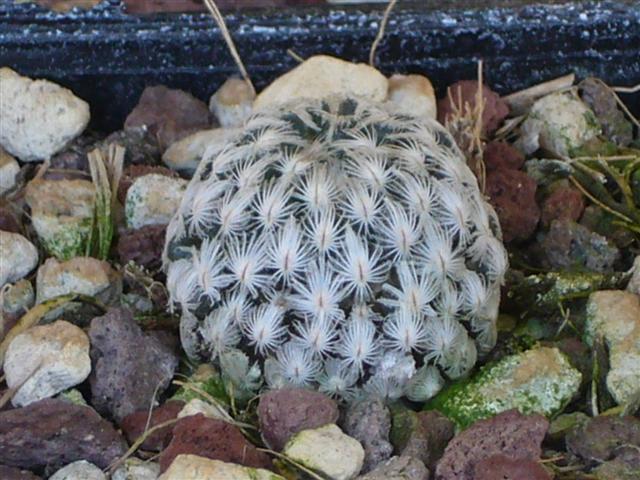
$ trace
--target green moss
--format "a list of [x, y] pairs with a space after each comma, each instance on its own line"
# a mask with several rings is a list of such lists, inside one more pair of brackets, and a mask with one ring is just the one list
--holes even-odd
[[62, 228], [58, 227], [48, 236], [41, 236], [40, 239], [43, 246], [48, 253], [62, 261], [69, 260], [78, 256], [85, 255], [87, 244], [90, 239], [92, 228], [92, 218], [84, 218], [71, 225], [65, 224]]

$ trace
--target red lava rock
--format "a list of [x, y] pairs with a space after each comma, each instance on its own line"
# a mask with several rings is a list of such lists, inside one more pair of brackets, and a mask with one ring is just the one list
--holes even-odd
[[553, 220], [564, 220], [577, 221], [581, 216], [585, 207], [585, 203], [583, 195], [576, 189], [567, 186], [555, 189], [544, 201], [542, 207], [542, 214], [541, 219], [544, 226], [548, 227]]
[[107, 467], [111, 462], [125, 453], [128, 447], [124, 439], [109, 422], [102, 418], [91, 408], [56, 399], [45, 399], [21, 408], [14, 409], [0, 413], [0, 464], [27, 469], [40, 469], [46, 467], [56, 469], [78, 460], [86, 460], [102, 468]]
[[506, 142], [496, 141], [491, 141], [484, 147], [483, 158], [487, 172], [506, 169], [520, 170], [524, 164], [525, 158], [521, 152], [510, 144]]
[[[133, 444], [146, 430], [149, 412], [141, 410], [133, 413], [125, 417], [120, 425], [129, 443]], [[184, 406], [184, 402], [180, 401], [170, 400], [159, 407], [153, 410], [150, 421], [148, 423], [149, 428], [176, 418], [178, 414]], [[142, 450], [160, 451], [168, 445], [171, 440], [173, 425], [170, 425], [155, 432], [148, 437], [141, 446]]]
[[366, 399], [353, 404], [347, 409], [343, 426], [345, 433], [359, 441], [364, 448], [365, 452], [364, 464], [361, 473], [366, 473], [390, 458], [394, 448], [389, 441], [389, 436], [391, 425], [391, 413], [382, 400], [376, 399]]
[[535, 181], [525, 173], [517, 170], [504, 169], [488, 173], [486, 180], [486, 191], [490, 203], [494, 207], [499, 218], [505, 242], [526, 240], [535, 232], [540, 216], [540, 210], [536, 202], [535, 196], [537, 185]]
[[432, 472], [442, 456], [449, 441], [453, 438], [455, 431], [455, 426], [446, 416], [437, 411], [421, 411], [416, 414], [417, 421], [405, 444], [400, 446], [399, 451], [400, 455], [413, 457], [421, 460]]
[[161, 155], [160, 146], [156, 137], [150, 130], [143, 126], [141, 127], [132, 127], [127, 129], [114, 132], [107, 137], [100, 145], [101, 149], [106, 153], [110, 144], [117, 144], [125, 149], [124, 162], [124, 166], [135, 165], [156, 165], [160, 163], [161, 159]]
[[140, 165], [130, 165], [124, 169], [122, 176], [119, 183], [117, 195], [118, 199], [123, 206], [125, 204], [127, 192], [130, 186], [132, 185], [136, 178], [149, 174], [159, 174], [174, 178], [180, 177], [177, 173], [165, 167], [160, 166]]
[[336, 422], [339, 415], [338, 407], [335, 401], [319, 392], [302, 389], [290, 388], [268, 391], [261, 396], [257, 411], [263, 439], [272, 449], [280, 451], [292, 435], [306, 429], [317, 428], [327, 424]]
[[89, 333], [91, 344], [92, 371], [90, 377], [92, 404], [98, 411], [110, 415], [118, 422], [122, 421], [126, 416], [139, 410], [147, 410], [154, 396], [161, 393], [168, 387], [178, 363], [177, 355], [153, 336], [144, 333], [134, 320], [130, 311], [122, 308], [112, 308], [103, 316], [94, 318], [91, 322]]
[[[478, 82], [475, 80], [463, 80], [455, 83], [448, 87], [446, 96], [438, 101], [438, 120], [444, 125], [457, 106], [462, 110], [467, 103], [473, 109], [476, 103], [476, 96], [478, 88]], [[485, 105], [482, 117], [483, 121], [483, 134], [486, 135], [493, 133], [509, 113], [509, 107], [499, 96], [484, 84], [482, 89]], [[451, 94], [449, 98], [449, 91]]]
[[476, 464], [474, 472], [473, 480], [553, 480], [549, 474], [537, 461], [524, 459], [516, 459], [500, 455], [495, 455], [484, 459]]
[[179, 454], [192, 454], [211, 459], [257, 468], [271, 468], [271, 461], [266, 454], [257, 450], [255, 446], [248, 442], [238, 428], [231, 424], [221, 420], [208, 418], [201, 414], [181, 418], [173, 427], [173, 436], [169, 445], [160, 455], [158, 459], [161, 467], [161, 471], [165, 471]]
[[489, 419], [479, 421], [453, 438], [446, 448], [443, 456], [438, 463], [436, 470], [436, 480], [474, 480], [474, 470], [480, 461], [495, 455], [503, 455], [514, 459], [535, 461], [539, 459], [542, 452], [541, 445], [549, 425], [548, 421], [542, 415], [523, 415], [515, 410], [509, 410]]
[[11, 467], [0, 465], [0, 479], [5, 480], [41, 480], [41, 477], [38, 476], [29, 471]]
[[211, 128], [211, 116], [206, 104], [186, 92], [176, 89], [170, 89], [164, 86], [154, 86], [145, 88], [137, 105], [128, 116], [125, 122], [125, 129], [136, 127], [146, 126], [151, 133], [156, 136], [162, 152], [171, 144], [199, 130]]
[[603, 462], [613, 458], [617, 449], [624, 445], [640, 447], [640, 419], [632, 416], [619, 417], [611, 415], [594, 417], [567, 435], [566, 440], [567, 450], [577, 456], [589, 462]]
[[161, 267], [166, 229], [166, 225], [147, 225], [137, 229], [127, 229], [119, 233], [117, 248], [118, 255], [123, 265], [131, 261], [146, 268], [151, 271], [155, 271]]

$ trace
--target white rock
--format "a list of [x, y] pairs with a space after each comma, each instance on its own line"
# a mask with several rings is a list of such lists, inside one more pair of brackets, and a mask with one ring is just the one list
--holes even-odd
[[21, 279], [34, 269], [38, 262], [38, 252], [35, 246], [26, 238], [20, 234], [2, 231], [0, 229], [0, 288], [7, 283], [14, 282]]
[[107, 478], [100, 468], [86, 461], [83, 460], [77, 461], [66, 466], [59, 470], [50, 477], [49, 480], [107, 480]]
[[316, 429], [303, 430], [292, 437], [284, 447], [283, 454], [311, 469], [327, 476], [332, 480], [349, 480], [355, 478], [362, 468], [364, 460], [364, 449], [358, 441], [344, 434], [338, 426], [330, 424]]
[[630, 292], [613, 290], [595, 292], [590, 295], [587, 307], [586, 340], [591, 344], [598, 335], [603, 337], [609, 349], [609, 361], [610, 367], [607, 377], [607, 387], [616, 402], [621, 405], [625, 405], [637, 397], [640, 392], [640, 297]]
[[160, 464], [153, 462], [145, 462], [139, 459], [133, 457], [126, 460], [125, 463], [116, 469], [111, 476], [111, 480], [156, 480], [160, 474]]
[[38, 270], [36, 278], [36, 302], [40, 303], [55, 297], [71, 293], [75, 293], [94, 296], [110, 287], [114, 274], [109, 263], [89, 257], [77, 257], [67, 261], [61, 262], [54, 258], [48, 258]]
[[258, 95], [254, 103], [254, 110], [283, 103], [297, 98], [323, 98], [334, 95], [362, 97], [373, 101], [382, 102], [387, 98], [388, 81], [377, 69], [365, 64], [357, 64], [329, 56], [320, 55], [311, 57], [287, 73], [278, 78], [273, 82]]
[[159, 480], [285, 480], [284, 478], [267, 470], [251, 468], [188, 454], [181, 454], [176, 457], [164, 474], [160, 476]]
[[632, 270], [632, 275], [630, 280], [627, 286], [627, 291], [628, 291], [640, 296], [640, 254], [635, 258]]
[[20, 167], [17, 161], [0, 147], [0, 196], [15, 186], [16, 177], [20, 170]]
[[8, 284], [2, 287], [2, 293], [0, 296], [0, 340], [1, 342], [8, 331], [19, 319], [23, 315], [33, 306], [35, 299], [35, 294], [31, 283], [28, 279], [24, 279], [12, 284]]
[[252, 112], [252, 108], [255, 97], [255, 93], [244, 79], [233, 77], [226, 80], [224, 84], [211, 96], [209, 103], [209, 109], [216, 117], [223, 128], [239, 127], [243, 125]]
[[2, 127], [0, 131], [0, 144], [11, 154], [23, 161], [39, 161], [47, 159], [62, 149], [84, 130], [90, 119], [89, 105], [77, 97], [69, 90], [46, 80], [34, 80], [21, 76], [7, 67], [0, 69], [0, 118], [2, 118]]
[[27, 186], [25, 199], [31, 210], [31, 217], [33, 226], [42, 244], [51, 255], [61, 259], [69, 259], [84, 253], [86, 244], [91, 233], [94, 210], [95, 189], [92, 183], [86, 180], [45, 180], [39, 179], [30, 182]]
[[186, 180], [178, 178], [172, 178], [158, 174], [147, 174], [137, 178], [128, 190], [126, 199], [125, 212], [128, 227], [136, 229], [146, 225], [161, 224], [168, 224], [179, 206], [187, 184]]
[[228, 415], [226, 411], [220, 407], [206, 402], [198, 398], [194, 398], [187, 403], [180, 411], [177, 416], [177, 418], [181, 418], [194, 415], [201, 414], [209, 418], [224, 420], [228, 420]]
[[165, 152], [162, 157], [163, 162], [171, 169], [192, 175], [195, 171], [201, 160], [206, 149], [212, 146], [216, 146], [220, 148], [225, 145], [228, 139], [235, 134], [242, 130], [240, 129], [228, 129], [220, 128], [200, 131], [186, 137], [172, 144]]
[[572, 150], [581, 146], [601, 133], [601, 129], [595, 115], [579, 98], [569, 93], [553, 93], [538, 100], [534, 103], [526, 119], [521, 126], [521, 137], [518, 142], [518, 146], [523, 150], [525, 154], [530, 154], [541, 148], [558, 157], [567, 157]]
[[61, 320], [51, 324], [32, 327], [12, 340], [7, 349], [4, 362], [4, 370], [9, 388], [18, 388], [12, 399], [13, 406], [24, 406], [39, 400], [50, 397], [81, 383], [87, 378], [91, 370], [91, 363], [89, 355], [90, 343], [86, 334], [78, 327], [68, 322]]
[[433, 87], [430, 81], [427, 77], [415, 74], [408, 75], [394, 74], [389, 80], [388, 100], [393, 110], [399, 113], [416, 116], [422, 118], [437, 119], [437, 106], [435, 94]]

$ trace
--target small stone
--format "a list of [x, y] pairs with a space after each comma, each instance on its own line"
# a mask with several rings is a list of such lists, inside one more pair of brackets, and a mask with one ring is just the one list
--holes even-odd
[[619, 107], [615, 94], [605, 83], [598, 79], [590, 77], [580, 82], [579, 86], [582, 100], [592, 109], [603, 129], [603, 134], [610, 140], [620, 146], [627, 146], [633, 141], [633, 126], [627, 119], [624, 113]]
[[[176, 418], [184, 406], [184, 402], [172, 400], [170, 400], [152, 411], [150, 419], [148, 409], [135, 412], [126, 416], [120, 424], [122, 430], [130, 444], [132, 444], [143, 435], [146, 430], [154, 427], [160, 424]], [[155, 451], [160, 451], [168, 445], [172, 436], [173, 424], [152, 433], [141, 445], [142, 450]]]
[[21, 408], [0, 412], [0, 464], [31, 469], [38, 469], [46, 467], [59, 468], [77, 460], [87, 460], [100, 468], [104, 468], [127, 451], [127, 444], [110, 423], [103, 419], [91, 408], [77, 405], [61, 400], [45, 399]]
[[0, 465], [0, 478], [4, 480], [41, 480], [41, 477], [38, 476], [27, 470], [23, 470], [16, 468]]
[[35, 294], [31, 282], [25, 279], [10, 285], [5, 285], [2, 300], [0, 320], [0, 342], [4, 336], [28, 310], [33, 307], [35, 300]]
[[240, 430], [235, 426], [225, 421], [208, 418], [200, 414], [180, 419], [173, 428], [173, 436], [169, 445], [163, 450], [158, 459], [161, 467], [161, 471], [167, 470], [177, 456], [185, 454], [197, 455], [210, 459], [239, 464], [255, 468], [271, 468], [271, 462], [269, 457], [247, 441]]
[[544, 226], [548, 227], [553, 220], [565, 220], [577, 222], [581, 216], [585, 207], [585, 203], [583, 195], [577, 189], [566, 186], [559, 186], [559, 188], [554, 189], [550, 195], [545, 199], [542, 208], [542, 214], [541, 219]]
[[614, 459], [603, 463], [592, 471], [596, 480], [637, 480], [640, 475], [640, 446], [624, 446], [616, 450], [616, 454]]
[[209, 111], [205, 103], [197, 99], [190, 94], [181, 90], [168, 88], [164, 86], [154, 86], [145, 88], [136, 106], [125, 120], [125, 129], [146, 126], [149, 132], [157, 138], [162, 151], [175, 142], [196, 131], [209, 128], [211, 120]]
[[531, 154], [540, 148], [553, 155], [560, 158], [569, 157], [573, 151], [600, 134], [601, 130], [599, 123], [593, 112], [576, 96], [569, 93], [558, 92], [543, 97], [534, 103], [527, 117], [521, 126], [521, 136], [518, 143], [526, 155]]
[[541, 445], [548, 427], [548, 421], [540, 415], [523, 415], [514, 410], [510, 410], [497, 415], [492, 418], [478, 421], [471, 426], [454, 437], [447, 447], [443, 456], [436, 467], [436, 480], [475, 480], [474, 471], [478, 463], [487, 458], [497, 455], [503, 455], [513, 459], [537, 461], [542, 453]]
[[175, 458], [170, 467], [158, 480], [271, 480], [285, 480], [284, 478], [267, 470], [246, 467], [239, 465], [188, 454], [181, 454]]
[[125, 205], [125, 213], [128, 227], [135, 229], [148, 225], [167, 225], [177, 211], [188, 181], [178, 178], [172, 178], [158, 174], [149, 174], [137, 178], [128, 190]]
[[506, 169], [519, 170], [521, 169], [525, 162], [525, 158], [523, 154], [509, 143], [501, 141], [490, 141], [485, 147], [483, 151], [483, 159], [487, 172]]
[[196, 132], [172, 144], [165, 152], [162, 157], [163, 163], [172, 169], [190, 176], [195, 172], [207, 149], [216, 146], [221, 149], [233, 135], [242, 130], [234, 128], [217, 128]]
[[630, 292], [640, 296], [640, 254], [635, 259], [633, 264], [631, 277], [626, 289]]
[[0, 144], [11, 154], [26, 162], [45, 160], [64, 148], [66, 144], [81, 133], [89, 122], [90, 114], [88, 104], [74, 95], [71, 91], [47, 80], [34, 80], [24, 77], [6, 67], [0, 69], [0, 116], [2, 120], [2, 128], [0, 132]]
[[178, 414], [178, 418], [182, 418], [193, 415], [201, 414], [208, 418], [224, 420], [229, 417], [225, 409], [219, 406], [208, 403], [198, 398], [192, 398], [182, 409]]
[[126, 202], [126, 197], [128, 190], [136, 179], [139, 177], [153, 173], [163, 175], [172, 178], [179, 178], [179, 175], [174, 171], [162, 166], [142, 165], [129, 165], [124, 169], [118, 187], [117, 197], [121, 204], [124, 206]]
[[356, 480], [429, 480], [429, 471], [421, 461], [411, 457], [405, 456], [395, 456], [379, 465], [372, 471], [365, 475], [358, 476]]
[[118, 238], [117, 249], [118, 255], [122, 264], [125, 265], [130, 262], [144, 267], [151, 272], [159, 270], [162, 264], [162, 255], [164, 247], [164, 241], [166, 233], [166, 225], [146, 225], [137, 229], [128, 229], [121, 232]]
[[389, 434], [391, 427], [391, 414], [383, 402], [377, 399], [368, 399], [353, 404], [347, 409], [346, 416], [343, 426], [345, 433], [359, 441], [365, 449], [365, 458], [362, 472], [366, 473], [379, 464], [390, 458], [393, 452], [393, 447], [389, 441]]
[[541, 243], [549, 267], [553, 270], [586, 271], [609, 273], [614, 272], [614, 265], [620, 255], [619, 250], [604, 237], [571, 220], [553, 220], [549, 231]]
[[566, 357], [559, 349], [550, 347], [537, 347], [521, 353], [505, 357], [495, 363], [484, 366], [471, 379], [460, 385], [454, 384], [441, 392], [434, 400], [427, 404], [428, 408], [440, 411], [462, 428], [467, 426], [478, 420], [512, 409], [517, 409], [524, 413], [539, 413], [550, 417], [559, 413], [578, 391], [581, 384], [582, 374], [572, 366]]
[[3, 195], [14, 187], [16, 183], [16, 177], [20, 171], [20, 166], [17, 161], [0, 147], [0, 196]]
[[48, 480], [107, 480], [106, 476], [101, 469], [89, 462], [82, 460], [70, 464], [62, 468], [52, 475]]
[[57, 321], [51, 324], [32, 327], [12, 340], [7, 349], [4, 362], [4, 370], [8, 387], [17, 389], [11, 401], [14, 406], [23, 406], [54, 395], [83, 382], [92, 370], [89, 355], [89, 340], [84, 332], [76, 326], [65, 321]]
[[50, 161], [50, 167], [45, 173], [45, 177], [49, 178], [49, 175], [55, 175], [61, 171], [66, 175], [72, 172], [86, 175], [90, 174], [87, 155], [89, 151], [93, 150], [101, 139], [101, 137], [94, 133], [89, 131], [84, 133], [73, 140], [61, 151], [53, 156]]
[[489, 201], [496, 211], [499, 218], [503, 236], [505, 242], [526, 240], [535, 232], [540, 216], [540, 211], [536, 203], [535, 197], [537, 186], [536, 181], [523, 172], [510, 169], [504, 169], [487, 173], [486, 181], [486, 191]]
[[23, 230], [20, 223], [19, 218], [20, 215], [18, 214], [16, 206], [6, 205], [4, 206], [0, 206], [0, 230], [12, 233], [21, 233]]
[[56, 180], [36, 179], [27, 184], [25, 200], [31, 209], [31, 221], [41, 243], [50, 254], [62, 260], [66, 260], [84, 254], [91, 231], [94, 213], [94, 204], [95, 188], [89, 180]]
[[298, 388], [285, 388], [277, 390], [271, 390], [261, 396], [257, 411], [262, 436], [266, 444], [276, 451], [280, 451], [291, 437], [300, 431], [334, 423], [338, 420], [339, 412], [335, 401], [319, 392]]
[[512, 458], [502, 455], [495, 455], [479, 461], [475, 467], [473, 480], [552, 480], [553, 477], [535, 460], [516, 458]]
[[134, 457], [128, 459], [119, 467], [114, 471], [111, 477], [111, 480], [157, 480], [160, 474], [160, 465], [154, 462], [144, 461], [143, 461]]
[[74, 293], [90, 296], [96, 296], [110, 287], [115, 274], [108, 262], [101, 261], [91, 257], [76, 257], [70, 260], [61, 262], [53, 258], [49, 258], [39, 267], [36, 278], [36, 302], [40, 303], [58, 296]]
[[[475, 109], [478, 90], [478, 82], [475, 80], [463, 80], [455, 83], [448, 87], [446, 96], [438, 101], [438, 120], [444, 125], [452, 116], [456, 110], [464, 112], [465, 108]], [[500, 97], [500, 96], [485, 85], [482, 85], [482, 94], [484, 102], [484, 107], [482, 115], [482, 132], [484, 136], [490, 135], [497, 129], [509, 113], [509, 107]]]
[[567, 450], [571, 453], [590, 463], [598, 463], [610, 460], [614, 457], [616, 449], [624, 445], [640, 446], [640, 419], [630, 416], [623, 417], [611, 415], [601, 415], [590, 419], [567, 435], [566, 442]]
[[130, 311], [123, 309], [110, 309], [104, 316], [93, 318], [89, 332], [93, 370], [90, 378], [92, 398], [92, 404], [98, 411], [110, 415], [120, 422], [128, 415], [139, 410], [148, 409], [156, 395], [160, 395], [169, 385], [178, 362], [176, 355], [156, 338], [143, 332], [133, 319]]
[[582, 412], [573, 412], [566, 414], [562, 414], [551, 420], [545, 441], [545, 443], [555, 446], [560, 449], [565, 449], [565, 439], [569, 433], [580, 427], [589, 420], [589, 416]]
[[284, 447], [283, 454], [296, 461], [308, 468], [328, 477], [333, 480], [349, 480], [355, 478], [362, 469], [365, 454], [364, 450], [358, 441], [346, 435], [334, 423], [318, 428], [301, 431], [293, 436]]
[[38, 252], [35, 246], [26, 238], [20, 234], [0, 231], [0, 264], [0, 288], [6, 284], [18, 281], [24, 277], [35, 268], [38, 262]]
[[255, 91], [251, 87], [245, 80], [235, 77], [231, 77], [225, 81], [222, 85], [211, 97], [209, 103], [209, 109], [216, 117], [220, 124], [224, 128], [230, 128], [242, 126], [251, 114], [253, 105], [256, 95]]
[[619, 405], [625, 405], [636, 400], [640, 394], [640, 297], [632, 293], [618, 290], [602, 290], [591, 294], [587, 303], [586, 340], [591, 346], [596, 337], [601, 336], [605, 340], [609, 353], [609, 369], [606, 382], [608, 390]]
[[413, 74], [407, 75], [395, 74], [389, 78], [388, 99], [392, 107], [397, 113], [436, 120], [437, 116], [437, 110], [435, 94], [433, 87], [429, 79], [422, 75]]
[[333, 95], [362, 97], [378, 103], [386, 100], [388, 88], [388, 80], [377, 69], [365, 64], [356, 64], [334, 57], [323, 55], [317, 55], [309, 58], [293, 69], [276, 79], [258, 95], [254, 103], [254, 110], [256, 110], [302, 98], [312, 99], [325, 98]]
[[105, 154], [111, 144], [119, 145], [125, 149], [124, 166], [137, 165], [149, 165], [151, 166], [159, 164], [161, 156], [160, 146], [156, 137], [149, 129], [144, 126], [132, 127], [122, 130], [114, 132], [104, 139], [99, 145]]

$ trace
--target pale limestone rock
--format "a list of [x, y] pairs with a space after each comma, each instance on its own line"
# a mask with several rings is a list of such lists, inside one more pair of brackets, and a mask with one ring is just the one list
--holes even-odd
[[187, 403], [178, 414], [177, 418], [182, 418], [188, 416], [202, 414], [207, 417], [226, 421], [228, 418], [227, 412], [220, 407], [206, 402], [198, 398], [194, 398]]
[[165, 152], [162, 157], [163, 162], [170, 168], [177, 171], [186, 173], [191, 175], [197, 168], [206, 150], [213, 145], [222, 148], [230, 137], [238, 133], [241, 129], [231, 129], [220, 128], [200, 131], [186, 137], [172, 144]]
[[56, 258], [48, 258], [38, 270], [36, 278], [36, 302], [41, 303], [49, 299], [66, 294], [75, 293], [94, 296], [109, 288], [114, 277], [114, 273], [109, 264], [91, 257], [77, 257], [61, 263]]
[[20, 167], [17, 161], [0, 147], [0, 196], [7, 192], [15, 186], [16, 177], [20, 170]]
[[426, 118], [435, 120], [437, 117], [437, 103], [433, 87], [430, 81], [427, 77], [415, 74], [408, 75], [394, 74], [389, 80], [388, 101], [392, 110], [398, 113], [415, 116], [421, 118]]
[[107, 478], [100, 468], [84, 460], [80, 460], [67, 465], [52, 475], [48, 480], [107, 480]]
[[285, 480], [284, 478], [267, 470], [251, 468], [188, 454], [181, 454], [176, 457], [168, 469], [160, 476], [159, 480]]
[[114, 471], [111, 477], [111, 480], [156, 480], [160, 474], [160, 464], [153, 462], [146, 462], [133, 457], [128, 459], [119, 467]]
[[24, 77], [6, 67], [0, 69], [0, 118], [2, 118], [2, 127], [0, 131], [0, 144], [11, 154], [23, 161], [39, 161], [47, 159], [64, 148], [69, 142], [82, 133], [90, 119], [89, 105], [77, 97], [69, 90], [46, 80], [34, 80]]
[[38, 262], [38, 252], [35, 246], [26, 238], [20, 234], [7, 232], [0, 230], [0, 287], [8, 283], [16, 282], [24, 277], [35, 268]]
[[125, 213], [128, 227], [136, 229], [144, 226], [157, 224], [161, 225], [168, 224], [178, 208], [187, 185], [187, 181], [180, 178], [173, 178], [158, 174], [147, 174], [137, 178], [128, 190], [125, 205]]
[[243, 125], [251, 113], [256, 94], [247, 82], [239, 78], [233, 77], [226, 80], [224, 84], [211, 96], [209, 103], [209, 109], [216, 117], [223, 128], [239, 127]]

